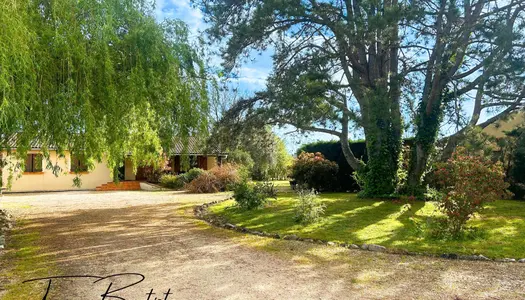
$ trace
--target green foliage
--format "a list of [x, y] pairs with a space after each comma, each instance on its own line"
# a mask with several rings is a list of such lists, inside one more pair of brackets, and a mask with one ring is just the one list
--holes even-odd
[[228, 162], [229, 162], [245, 168], [250, 169], [252, 168], [254, 164], [253, 160], [248, 152], [240, 149], [236, 149], [228, 153], [228, 158], [227, 156]]
[[298, 190], [298, 203], [294, 207], [295, 215], [294, 217], [295, 221], [304, 224], [309, 224], [313, 223], [318, 222], [324, 213], [325, 206], [320, 200], [314, 190]]
[[267, 181], [263, 181], [265, 182], [256, 182], [254, 188], [254, 190], [256, 193], [264, 195], [265, 198], [270, 198], [277, 199], [277, 191], [273, 182]]
[[310, 153], [302, 152], [294, 162], [292, 169], [292, 178], [296, 181], [299, 186], [303, 186], [309, 189], [314, 189], [318, 191], [330, 191], [336, 188], [338, 168], [337, 164], [326, 159], [324, 157], [321, 153]]
[[254, 186], [250, 185], [246, 180], [235, 185], [234, 190], [234, 198], [237, 204], [241, 209], [246, 210], [250, 210], [257, 209], [263, 207], [267, 203], [267, 199], [275, 195], [274, 191], [271, 189], [269, 185], [265, 184], [261, 185], [262, 184], [258, 183]]
[[415, 224], [418, 228], [418, 235], [423, 236], [429, 240], [452, 241], [476, 241], [474, 240], [482, 241], [487, 238], [487, 232], [479, 228], [472, 227], [466, 228], [459, 232], [454, 232], [450, 230], [450, 225], [449, 221], [445, 218], [428, 218], [426, 223], [419, 224]]
[[251, 178], [251, 169], [252, 171], [254, 165], [254, 161], [253, 160], [248, 152], [240, 149], [236, 149], [230, 152], [229, 152], [227, 160], [229, 162], [238, 166], [241, 177], [245, 179]]
[[508, 157], [503, 157], [506, 166], [507, 164], [508, 180], [510, 184], [509, 190], [514, 194], [515, 199], [521, 200], [525, 199], [525, 127], [521, 127], [515, 129], [508, 133], [506, 138], [501, 141], [504, 145], [500, 145], [502, 148], [507, 149]]
[[180, 175], [179, 176], [184, 183], [189, 183], [191, 182], [201, 174], [206, 171], [202, 170], [204, 169], [197, 168], [193, 168], [187, 171], [187, 172]]
[[136, 166], [155, 163], [162, 152], [169, 152], [174, 136], [186, 137], [206, 132], [207, 98], [207, 78], [201, 52], [189, 42], [187, 26], [183, 22], [171, 20], [158, 24], [153, 16], [152, 1], [144, 0], [88, 0], [36, 1], [22, 0], [18, 1], [1, 1], [0, 6], [0, 103], [0, 148], [8, 148], [7, 139], [17, 133], [15, 157], [23, 159], [32, 142], [43, 144], [45, 159], [49, 158], [49, 147], [57, 147], [59, 155], [68, 149], [74, 154], [82, 154], [88, 160], [100, 161], [105, 158], [115, 178], [125, 156], [133, 152], [131, 158]]
[[374, 93], [370, 93], [369, 97], [373, 99], [373, 104], [370, 108], [370, 115], [369, 115], [371, 126], [367, 128], [366, 141], [368, 160], [364, 170], [356, 170], [362, 174], [363, 182], [363, 189], [359, 195], [366, 197], [388, 197], [396, 191], [398, 183], [398, 176], [399, 161], [402, 144], [402, 139], [401, 116], [396, 114], [385, 108], [394, 105], [399, 105], [389, 99], [386, 86], [380, 84]]
[[278, 179], [283, 179], [287, 177], [288, 173], [288, 169], [293, 159], [291, 155], [287, 152], [284, 142], [266, 126], [251, 128], [243, 125], [242, 132], [237, 132], [235, 127], [240, 124], [233, 124], [227, 125], [220, 123], [214, 130], [210, 144], [218, 144], [226, 148], [233, 149], [228, 156], [228, 161], [239, 166], [243, 174], [246, 174], [254, 180], [266, 180], [271, 178]]
[[[342, 151], [340, 141], [320, 141], [303, 145], [298, 149], [297, 154], [298, 155], [302, 152], [316, 153], [319, 152], [328, 160], [336, 162], [338, 166], [338, 169], [336, 185], [337, 185], [336, 189], [342, 191], [356, 191], [360, 190], [360, 186], [353, 176], [355, 171], [348, 163]], [[366, 154], [366, 145], [364, 141], [350, 141], [350, 147], [355, 156], [359, 159], [365, 162], [369, 159]]]
[[274, 180], [278, 180], [285, 179], [288, 177], [289, 170], [293, 162], [293, 157], [289, 154], [287, 150], [284, 142], [279, 138], [275, 135], [275, 149], [274, 153], [275, 157], [275, 164], [271, 166], [268, 172], [270, 178]]
[[[410, 191], [419, 191], [435, 147], [441, 127], [460, 130], [469, 126], [484, 126], [523, 106], [523, 75], [525, 71], [523, 43], [525, 39], [525, 15], [520, 0], [501, 7], [493, 0], [473, 3], [456, 0], [432, 3], [421, 1], [282, 1], [267, 0], [235, 1], [193, 0], [202, 10], [211, 26], [207, 30], [210, 37], [222, 45], [225, 73], [235, 70], [251, 51], [263, 51], [270, 47], [274, 49], [274, 70], [269, 78], [266, 90], [231, 106], [221, 123], [237, 124], [237, 128], [261, 128], [265, 125], [291, 125], [301, 132], [320, 132], [338, 137], [342, 141], [346, 160], [361, 176], [364, 186], [363, 194], [369, 197], [389, 195], [397, 191], [399, 159], [403, 129], [412, 129], [415, 133], [415, 145], [412, 149], [406, 182]], [[364, 132], [369, 159], [366, 168], [345, 145], [354, 128]], [[496, 115], [484, 122], [478, 122], [481, 115], [490, 109], [496, 111]], [[472, 107], [472, 113], [464, 114], [467, 106]], [[404, 122], [403, 116], [412, 118]]]
[[165, 174], [160, 177], [159, 182], [161, 186], [172, 189], [178, 190], [183, 188], [184, 187], [185, 181], [181, 176], [166, 174]]
[[502, 166], [499, 162], [495, 164], [481, 156], [468, 155], [464, 148], [459, 147], [452, 157], [445, 163], [438, 164], [435, 174], [439, 189], [443, 195], [439, 203], [439, 207], [447, 217], [447, 225], [452, 235], [457, 235], [463, 230], [467, 222], [475, 213], [479, 213], [483, 208], [485, 204], [502, 198], [508, 195], [506, 191], [509, 185], [504, 180], [504, 174]]

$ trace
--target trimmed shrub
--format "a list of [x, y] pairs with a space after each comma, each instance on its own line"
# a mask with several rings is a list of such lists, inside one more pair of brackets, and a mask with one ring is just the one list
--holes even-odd
[[189, 183], [191, 182], [201, 174], [206, 171], [202, 170], [204, 169], [197, 168], [193, 168], [187, 171], [187, 172], [180, 175], [179, 175], [181, 178], [185, 183]]
[[318, 191], [331, 191], [337, 189], [337, 181], [338, 165], [334, 162], [328, 160], [320, 153], [310, 153], [302, 152], [294, 162], [292, 169], [292, 177], [294, 178], [298, 185], [303, 186], [309, 189], [314, 189]]
[[439, 201], [439, 207], [447, 217], [447, 225], [452, 235], [457, 235], [464, 229], [467, 222], [476, 213], [481, 211], [485, 203], [491, 202], [509, 195], [506, 190], [509, 184], [504, 181], [505, 176], [501, 163], [493, 163], [488, 159], [481, 156], [469, 155], [463, 147], [459, 147], [450, 159], [446, 163], [437, 163], [437, 168], [434, 174], [438, 189], [443, 195]]
[[172, 189], [182, 189], [185, 183], [183, 179], [180, 178], [180, 176], [166, 174], [161, 176], [159, 182], [161, 186]]
[[241, 182], [241, 177], [238, 170], [236, 166], [232, 164], [227, 163], [220, 166], [215, 167], [208, 171], [217, 178], [219, 190], [223, 191], [228, 190], [232, 190], [233, 186]]
[[318, 197], [314, 190], [298, 190], [298, 203], [294, 206], [295, 214], [295, 221], [304, 224], [309, 224], [317, 222], [321, 218], [324, 213], [325, 205], [320, 202]]
[[239, 207], [246, 210], [250, 210], [259, 208], [263, 207], [266, 202], [267, 204], [267, 195], [264, 193], [262, 188], [256, 188], [245, 181], [235, 184], [234, 191], [234, 198], [236, 202]]
[[[354, 176], [353, 177], [355, 171], [348, 163], [342, 151], [341, 143], [338, 141], [321, 141], [307, 144], [301, 146], [296, 153], [298, 157], [301, 152], [317, 153], [317, 152], [321, 153], [324, 157], [330, 161], [336, 162], [338, 166], [337, 180], [333, 185], [335, 190], [342, 191], [359, 191], [360, 187]], [[365, 141], [349, 141], [350, 147], [355, 157], [367, 163], [368, 159], [366, 145]], [[402, 144], [410, 148], [413, 142], [413, 139], [405, 139]]]
[[[327, 159], [338, 164], [338, 171], [336, 181], [333, 185], [335, 190], [342, 191], [359, 191], [360, 187], [353, 177], [354, 170], [348, 163], [342, 151], [341, 143], [338, 141], [321, 141], [308, 144], [302, 145], [297, 152], [297, 156], [299, 156], [301, 152], [315, 153], [319, 152]], [[357, 141], [355, 142], [349, 142], [351, 150], [357, 158], [367, 162], [366, 146], [364, 141]]]
[[221, 186], [220, 182], [216, 176], [212, 172], [204, 171], [197, 177], [189, 183], [185, 184], [185, 188], [188, 192], [195, 193], [215, 193], [221, 191], [220, 186]]

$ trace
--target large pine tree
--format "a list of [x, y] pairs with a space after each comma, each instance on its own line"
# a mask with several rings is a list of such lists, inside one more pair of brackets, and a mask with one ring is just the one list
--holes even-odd
[[[339, 137], [347, 162], [357, 171], [364, 183], [364, 195], [379, 196], [391, 194], [396, 190], [403, 127], [415, 130], [416, 141], [412, 156], [408, 190], [418, 189], [430, 156], [435, 146], [437, 135], [443, 122], [453, 122], [460, 126], [477, 126], [482, 109], [497, 108], [500, 113], [486, 122], [491, 122], [520, 107], [523, 102], [523, 38], [524, 0], [514, 0], [504, 3], [489, 0], [469, 1], [425, 0], [409, 1], [387, 0], [328, 0], [324, 1], [310, 0], [285, 1], [279, 0], [246, 0], [238, 1], [194, 0], [204, 13], [211, 26], [208, 32], [213, 39], [224, 42], [223, 55], [227, 72], [238, 65], [252, 50], [264, 50], [271, 46], [274, 51], [274, 70], [268, 81], [267, 90], [238, 103], [224, 116], [232, 120], [271, 124], [288, 124], [305, 131], [323, 132]], [[366, 164], [356, 159], [348, 145], [349, 133], [354, 127], [364, 131], [369, 160]], [[474, 99], [473, 117], [468, 123], [464, 123], [463, 105]], [[403, 122], [403, 116], [408, 117], [408, 122]]]

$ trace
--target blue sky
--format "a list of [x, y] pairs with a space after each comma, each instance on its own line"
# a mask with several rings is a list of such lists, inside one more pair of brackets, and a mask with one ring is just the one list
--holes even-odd
[[[192, 36], [195, 37], [202, 35], [202, 31], [208, 26], [204, 23], [202, 13], [197, 9], [191, 7], [190, 0], [156, 0], [156, 16], [159, 21], [169, 18], [176, 18], [184, 21], [190, 28]], [[267, 52], [260, 55], [254, 55], [249, 62], [244, 63], [236, 72], [239, 78], [232, 80], [232, 84], [237, 85], [241, 91], [253, 92], [264, 89], [266, 80], [272, 68], [272, 64], [271, 53]], [[211, 64], [220, 66], [220, 57], [215, 56], [211, 58]]]
[[[266, 80], [272, 69], [272, 52], [270, 50], [259, 55], [255, 53], [240, 67], [235, 70], [237, 75], [235, 79], [231, 79], [230, 84], [236, 87], [242, 95], [249, 94], [265, 89]], [[202, 32], [207, 26], [203, 20], [203, 14], [197, 9], [191, 7], [190, 0], [156, 0], [156, 8], [155, 13], [156, 17], [159, 21], [172, 18], [183, 20], [190, 28], [192, 37], [202, 36]], [[333, 140], [337, 138], [328, 134], [316, 133], [312, 133], [308, 135], [301, 135], [297, 133], [289, 133], [294, 132], [294, 128], [275, 128], [274, 130], [285, 142], [290, 153], [295, 153], [297, 149], [301, 144], [321, 140]], [[212, 56], [210, 63], [214, 66], [220, 67], [221, 58], [217, 56]], [[467, 115], [472, 114], [472, 103], [464, 103], [464, 110]], [[351, 134], [350, 139], [360, 139], [364, 137], [359, 133]], [[487, 118], [488, 114], [484, 111], [481, 117], [480, 122]], [[450, 134], [450, 128], [444, 127], [441, 132]]]
[[[236, 86], [241, 93], [246, 93], [250, 94], [264, 89], [266, 84], [266, 80], [272, 69], [272, 63], [271, 50], [260, 54], [255, 54], [239, 68], [236, 70], [237, 78], [231, 80], [231, 85]], [[187, 23], [193, 37], [198, 37], [207, 26], [204, 22], [202, 13], [197, 9], [191, 7], [190, 0], [156, 0], [156, 8], [155, 13], [156, 17], [159, 21], [172, 18], [179, 19]], [[328, 134], [314, 133], [305, 136], [294, 133], [289, 133], [295, 130], [292, 128], [277, 128], [274, 130], [285, 142], [289, 152], [293, 154], [301, 144], [321, 140], [332, 140], [336, 138]], [[220, 65], [220, 57], [212, 57], [212, 64]]]

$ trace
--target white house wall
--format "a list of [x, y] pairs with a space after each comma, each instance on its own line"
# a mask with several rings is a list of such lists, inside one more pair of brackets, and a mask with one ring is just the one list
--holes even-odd
[[[52, 170], [46, 169], [47, 161], [43, 159], [43, 172], [34, 174], [28, 173], [23, 173], [18, 179], [15, 173], [10, 192], [56, 191], [71, 190], [93, 190], [98, 186], [111, 180], [111, 173], [104, 160], [100, 163], [96, 162], [93, 170], [79, 175], [82, 182], [81, 188], [73, 186], [73, 179], [77, 176], [73, 173], [70, 173], [70, 165], [71, 161], [69, 152], [66, 152], [64, 158], [57, 158], [56, 151], [50, 151], [50, 160], [54, 165], [58, 160], [58, 164], [62, 169], [58, 177], [53, 174]], [[5, 167], [2, 175], [4, 184], [6, 187], [9, 174], [9, 165]], [[7, 164], [14, 164], [14, 156], [8, 156], [12, 158]], [[40, 151], [29, 151], [28, 154], [36, 154]], [[7, 157], [5, 152], [3, 152], [3, 157]]]

